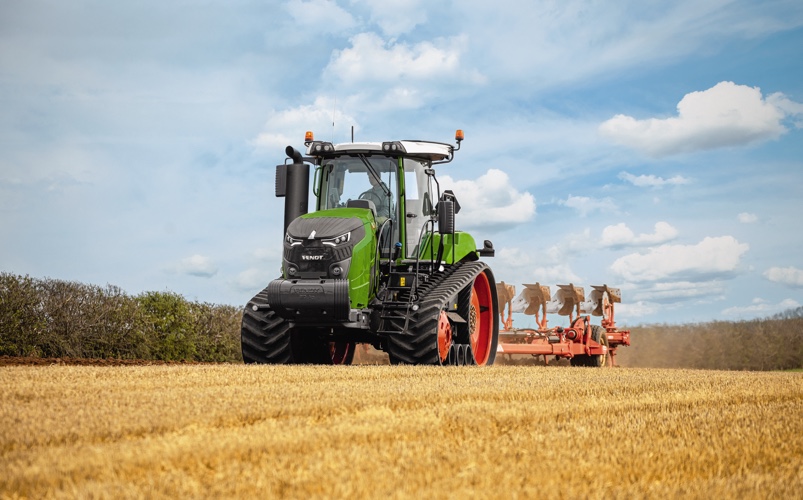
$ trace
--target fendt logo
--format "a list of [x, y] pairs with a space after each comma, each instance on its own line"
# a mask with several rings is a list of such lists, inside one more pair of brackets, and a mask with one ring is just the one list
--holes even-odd
[[324, 255], [303, 255], [301, 256], [302, 260], [313, 261], [319, 261], [324, 259]]

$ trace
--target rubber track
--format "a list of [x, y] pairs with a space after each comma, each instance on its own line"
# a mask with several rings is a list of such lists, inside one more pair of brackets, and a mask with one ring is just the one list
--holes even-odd
[[[242, 354], [245, 363], [256, 363], [283, 364], [292, 362], [291, 335], [289, 324], [272, 310], [267, 307], [267, 287], [250, 300], [244, 310], [241, 331]], [[258, 305], [258, 311], [253, 310], [254, 305]]]
[[437, 343], [437, 326], [440, 313], [447, 304], [448, 300], [470, 285], [476, 277], [488, 267], [483, 261], [463, 262], [450, 267], [420, 288], [418, 292], [420, 298], [417, 303], [419, 307], [417, 311], [410, 310], [408, 318], [403, 315], [385, 320], [389, 323], [387, 350], [391, 363], [439, 365], [440, 361]]

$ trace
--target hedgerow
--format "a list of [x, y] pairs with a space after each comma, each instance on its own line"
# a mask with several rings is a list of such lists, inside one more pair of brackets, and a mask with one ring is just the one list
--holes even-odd
[[[39, 279], [0, 272], [0, 355], [15, 356], [175, 360], [225, 362], [242, 362], [240, 339], [241, 309], [233, 306], [191, 302], [173, 292], [146, 292], [133, 297], [112, 284], [104, 287], [52, 279]], [[688, 368], [739, 370], [783, 370], [803, 368], [803, 307], [773, 317], [747, 321], [673, 325], [649, 325], [632, 327], [632, 346], [618, 349], [617, 362], [625, 367]]]
[[127, 295], [119, 287], [108, 285], [104, 287], [52, 279], [39, 279], [0, 272], [0, 355], [49, 357], [144, 359], [230, 362], [242, 361], [239, 342], [241, 310], [232, 306], [192, 302], [173, 292], [146, 292], [136, 296]]

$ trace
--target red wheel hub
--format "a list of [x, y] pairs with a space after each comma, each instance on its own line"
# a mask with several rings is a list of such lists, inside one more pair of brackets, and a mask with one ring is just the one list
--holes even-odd
[[329, 349], [333, 365], [341, 365], [345, 363], [355, 346], [353, 343], [345, 342], [331, 342], [329, 345]]
[[489, 281], [487, 275], [483, 272], [476, 277], [472, 288], [471, 301], [469, 309], [469, 338], [472, 353], [475, 359], [476, 364], [481, 366], [486, 364], [490, 356], [493, 337], [493, 298]]
[[438, 322], [438, 347], [440, 360], [442, 364], [447, 359], [450, 348], [452, 344], [452, 329], [446, 311], [441, 311]]

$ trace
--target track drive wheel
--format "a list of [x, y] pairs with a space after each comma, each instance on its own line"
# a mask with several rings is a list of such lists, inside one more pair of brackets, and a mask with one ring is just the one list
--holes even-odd
[[490, 269], [486, 268], [476, 276], [471, 286], [467, 287], [461, 291], [458, 301], [461, 316], [466, 319], [466, 323], [460, 334], [458, 341], [469, 345], [467, 356], [472, 358], [470, 364], [475, 364], [481, 366], [494, 364], [498, 343], [499, 317], [496, 313], [498, 300], [494, 278]]
[[244, 309], [241, 330], [241, 346], [244, 363], [283, 364], [294, 362], [291, 344], [292, 333], [288, 323], [267, 306], [267, 288], [253, 298]]
[[341, 341], [327, 343], [314, 331], [303, 331], [293, 327], [267, 306], [267, 288], [254, 297], [244, 309], [241, 330], [241, 344], [244, 363], [277, 364], [324, 364], [347, 365], [352, 363], [355, 351], [355, 343]]
[[403, 333], [390, 336], [388, 340], [388, 350], [390, 364], [431, 365], [442, 365], [447, 363], [450, 345], [444, 350], [443, 346], [451, 342], [451, 332], [447, 332], [448, 318], [444, 318], [445, 314], [440, 301], [425, 301], [417, 311], [411, 313], [409, 319], [399, 318], [392, 323], [392, 328]]

